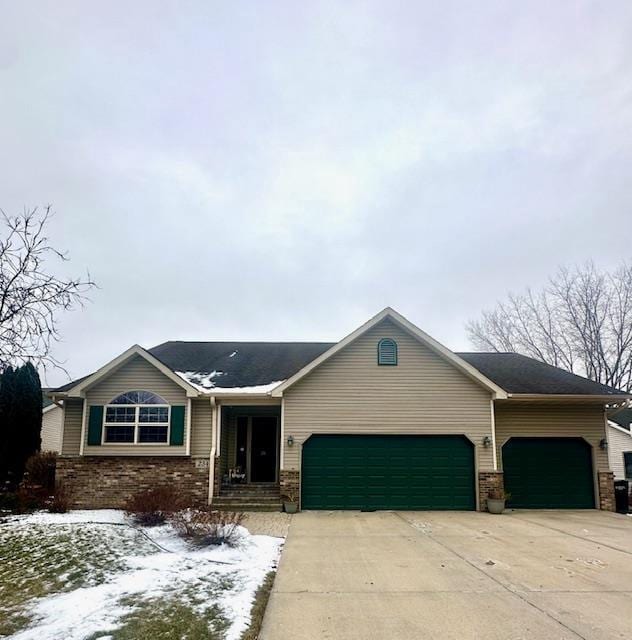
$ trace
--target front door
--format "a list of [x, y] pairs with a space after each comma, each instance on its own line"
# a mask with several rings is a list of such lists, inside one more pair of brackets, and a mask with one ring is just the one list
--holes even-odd
[[277, 433], [277, 417], [252, 417], [251, 436], [251, 444], [250, 449], [251, 455], [250, 482], [276, 482], [277, 457], [278, 440]]

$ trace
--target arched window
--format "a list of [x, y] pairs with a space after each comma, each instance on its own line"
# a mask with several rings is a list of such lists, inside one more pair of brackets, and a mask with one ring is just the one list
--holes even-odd
[[163, 398], [152, 392], [143, 390], [135, 390], [133, 391], [129, 391], [119, 395], [112, 400], [109, 404], [137, 404], [142, 405], [167, 404]]
[[398, 349], [395, 340], [388, 338], [383, 338], [378, 343], [377, 351], [378, 353], [378, 365], [388, 365], [393, 366], [398, 364]]
[[170, 407], [165, 399], [150, 391], [134, 390], [117, 395], [105, 408], [104, 423], [104, 443], [139, 444], [166, 444], [169, 440]]

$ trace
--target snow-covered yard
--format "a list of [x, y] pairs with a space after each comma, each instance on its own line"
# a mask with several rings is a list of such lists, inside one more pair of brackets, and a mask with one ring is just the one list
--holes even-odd
[[132, 528], [122, 512], [113, 510], [94, 511], [78, 511], [57, 515], [42, 513], [7, 518], [0, 523], [0, 637], [15, 640], [156, 640], [177, 638], [237, 640], [248, 625], [255, 592], [269, 572], [275, 570], [282, 544], [282, 538], [250, 534], [241, 527], [237, 547], [192, 548], [177, 536], [169, 525], [147, 529]]

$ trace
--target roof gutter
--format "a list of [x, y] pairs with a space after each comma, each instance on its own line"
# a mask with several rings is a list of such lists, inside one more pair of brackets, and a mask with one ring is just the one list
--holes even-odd
[[618, 394], [614, 395], [610, 394], [538, 394], [515, 394], [507, 393], [507, 400], [520, 401], [545, 400], [552, 401], [575, 401], [598, 402], [606, 402], [611, 403], [622, 402], [626, 402], [632, 399], [632, 394]]

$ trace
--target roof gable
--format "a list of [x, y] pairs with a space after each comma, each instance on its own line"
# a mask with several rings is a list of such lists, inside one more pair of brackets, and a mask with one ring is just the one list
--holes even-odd
[[197, 397], [198, 391], [190, 384], [177, 375], [168, 367], [154, 356], [138, 345], [134, 345], [92, 374], [78, 380], [71, 384], [56, 390], [50, 395], [59, 395], [79, 397], [83, 397], [88, 389], [107, 377], [114, 374], [121, 367], [135, 357], [141, 357], [157, 369], [168, 378], [185, 390], [188, 397]]
[[507, 398], [504, 390], [440, 343], [411, 323], [400, 314], [391, 308], [387, 307], [353, 332], [331, 347], [274, 389], [270, 395], [278, 397], [282, 396], [283, 392], [340, 351], [352, 343], [359, 337], [384, 320], [388, 319], [401, 328], [463, 373], [489, 391], [493, 398]]

